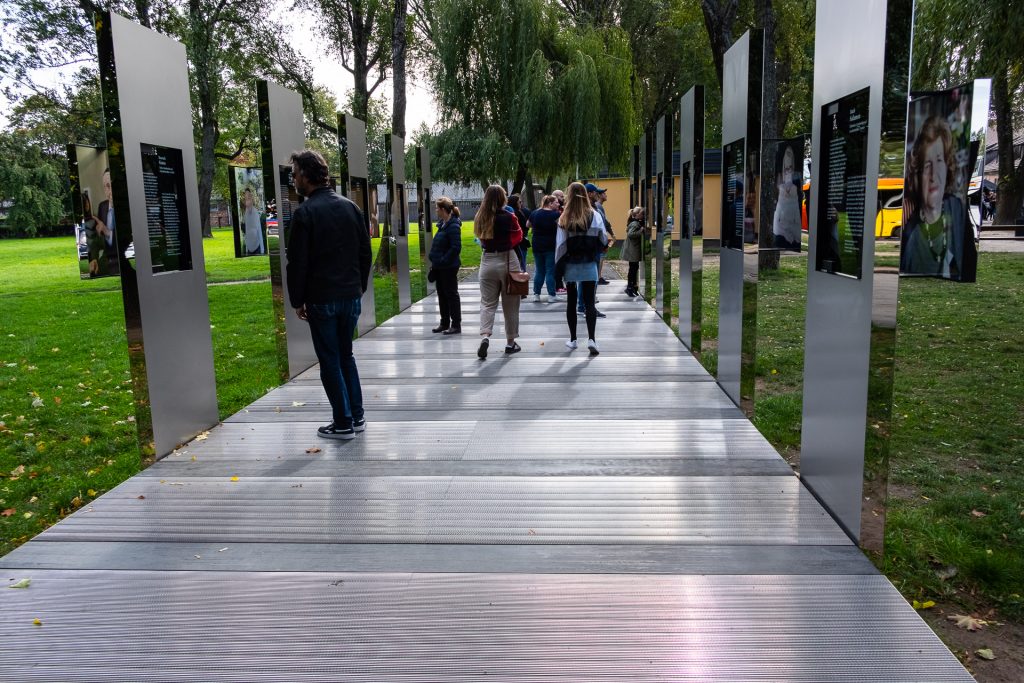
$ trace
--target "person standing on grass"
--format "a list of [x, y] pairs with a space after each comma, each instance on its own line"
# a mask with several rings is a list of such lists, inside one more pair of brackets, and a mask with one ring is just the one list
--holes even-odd
[[559, 220], [556, 250], [557, 268], [564, 273], [568, 294], [566, 313], [570, 336], [565, 345], [571, 350], [578, 348], [577, 337], [577, 285], [584, 305], [588, 336], [588, 347], [591, 357], [599, 354], [595, 331], [597, 315], [595, 304], [599, 256], [607, 246], [608, 238], [603, 219], [591, 206], [584, 185], [575, 181], [569, 187], [566, 207]]
[[521, 296], [506, 294], [505, 283], [507, 275], [512, 272], [520, 272], [520, 263], [514, 247], [522, 241], [523, 233], [516, 216], [505, 209], [507, 197], [505, 189], [498, 185], [491, 185], [486, 191], [474, 222], [474, 234], [481, 241], [482, 251], [479, 278], [481, 297], [481, 313], [480, 332], [482, 339], [477, 354], [480, 359], [486, 359], [499, 298], [502, 304], [507, 342], [504, 350], [506, 354], [518, 353], [521, 349], [517, 342]]
[[318, 435], [324, 438], [348, 440], [366, 428], [359, 376], [353, 352], [353, 336], [361, 311], [361, 297], [367, 288], [372, 259], [370, 241], [363, 215], [356, 205], [330, 188], [327, 162], [317, 151], [304, 150], [292, 154], [290, 159], [296, 191], [307, 199], [293, 212], [287, 252], [287, 279], [290, 302], [299, 318], [309, 323], [315, 351], [319, 362], [321, 380], [332, 409], [333, 422], [318, 429]]
[[449, 335], [461, 334], [461, 302], [458, 290], [458, 276], [460, 264], [461, 238], [461, 221], [459, 209], [450, 198], [443, 196], [435, 200], [436, 208], [439, 219], [437, 230], [432, 242], [429, 258], [435, 277], [440, 317], [440, 323], [431, 332]]

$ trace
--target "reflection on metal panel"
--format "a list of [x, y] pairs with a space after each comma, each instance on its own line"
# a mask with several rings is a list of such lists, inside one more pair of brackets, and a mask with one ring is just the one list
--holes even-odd
[[676, 200], [677, 214], [676, 223], [679, 227], [679, 335], [684, 344], [699, 358], [701, 350], [702, 254], [694, 252], [694, 237], [703, 234], [703, 213], [704, 97], [703, 86], [695, 85], [680, 100], [680, 197]]
[[[278, 216], [277, 230], [268, 230], [268, 246], [271, 256], [271, 279], [279, 354], [284, 339], [287, 367], [287, 377], [293, 377], [317, 362], [308, 323], [299, 319], [288, 300], [287, 277], [287, 233], [290, 214], [286, 215], [286, 209], [292, 208], [288, 187], [281, 184], [280, 167], [287, 164], [290, 154], [305, 147], [302, 101], [298, 94], [269, 81], [261, 80], [257, 82], [257, 99], [260, 127], [265, 196], [274, 198]], [[285, 375], [285, 355], [279, 355], [279, 362]]]
[[659, 314], [663, 311], [664, 303], [668, 290], [668, 283], [664, 276], [665, 258], [666, 190], [667, 179], [671, 174], [671, 167], [666, 173], [664, 152], [665, 146], [665, 126], [666, 117], [662, 116], [655, 125], [655, 174], [654, 203], [651, 220], [654, 231], [652, 242], [653, 246], [653, 254], [652, 263], [655, 286], [653, 307]]
[[[162, 456], [218, 421], [212, 345], [200, 222], [186, 55], [183, 45], [107, 11], [95, 15], [117, 243], [139, 441], [144, 457]], [[152, 164], [144, 174], [144, 152], [155, 145], [168, 152], [164, 162], [168, 183], [161, 182]], [[190, 260], [192, 268], [154, 273], [154, 256], [162, 264]], [[172, 239], [179, 228], [189, 240]], [[188, 249], [188, 253], [174, 257], [175, 248]], [[133, 243], [136, 253], [127, 252]], [[162, 76], [153, 80], [154, 70]]]
[[398, 301], [400, 310], [404, 310], [412, 304], [411, 274], [412, 266], [409, 249], [408, 224], [404, 148], [404, 138], [390, 135], [389, 176], [391, 180], [388, 186], [389, 209], [391, 214], [391, 223], [397, 254]]
[[430, 267], [428, 256], [431, 248], [433, 233], [433, 200], [431, 188], [430, 161], [429, 149], [423, 145], [416, 148], [417, 178], [417, 192], [419, 249], [421, 268], [419, 299], [425, 298], [429, 294], [435, 292], [435, 284], [427, 281], [426, 274]]
[[670, 114], [662, 117], [659, 123], [661, 145], [659, 149], [659, 160], [661, 160], [661, 180], [659, 184], [661, 206], [660, 215], [662, 247], [659, 252], [662, 256], [662, 295], [660, 311], [663, 320], [671, 327], [672, 321], [673, 295], [672, 278], [672, 262], [671, 258], [673, 225], [674, 189], [672, 166], [675, 130], [673, 126], [674, 115]]
[[643, 296], [646, 301], [653, 302], [655, 284], [652, 269], [653, 245], [652, 233], [657, 214], [654, 197], [654, 161], [653, 156], [655, 148], [654, 137], [654, 131], [648, 130], [640, 140], [643, 147], [641, 190], [640, 204], [644, 207], [645, 219], [645, 232], [641, 240], [643, 256], [643, 262], [641, 270]]
[[[351, 115], [338, 113], [339, 144], [342, 154], [344, 172], [342, 178], [347, 197], [358, 205], [363, 215], [367, 232], [371, 234], [371, 206], [368, 182], [368, 159], [366, 137], [366, 123]], [[362, 300], [362, 309], [357, 325], [357, 334], [362, 335], [376, 326], [374, 287], [374, 280], [371, 272]]]
[[723, 175], [722, 244], [720, 272], [719, 331], [717, 377], [724, 390], [750, 417], [753, 413], [757, 303], [759, 203], [757, 199], [761, 173], [760, 165], [763, 58], [763, 31], [750, 31], [738, 40], [725, 55], [723, 97], [723, 141], [728, 143], [723, 148]]
[[[804, 481], [852, 537], [869, 549], [881, 550], [887, 480], [898, 281], [894, 266], [875, 262], [875, 230], [864, 231], [858, 279], [808, 269], [808, 289], [801, 468]], [[913, 0], [868, 0], [855, 4], [837, 2], [819, 3], [817, 11], [812, 160], [811, 206], [826, 198], [830, 185], [821, 168], [822, 106], [869, 87], [866, 179], [878, 178], [880, 170], [900, 163], [906, 121]], [[825, 247], [820, 238], [817, 212], [810, 213], [809, 263], [816, 264], [819, 250]], [[878, 183], [867, 181], [863, 206], [865, 224], [873, 224]]]

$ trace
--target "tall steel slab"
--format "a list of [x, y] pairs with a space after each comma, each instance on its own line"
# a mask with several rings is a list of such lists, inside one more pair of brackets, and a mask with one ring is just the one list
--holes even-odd
[[641, 139], [644, 146], [642, 175], [642, 190], [643, 194], [641, 201], [645, 211], [645, 232], [642, 239], [642, 250], [644, 261], [641, 269], [642, 289], [645, 300], [653, 304], [654, 298], [655, 279], [652, 271], [653, 251], [653, 231], [656, 227], [657, 208], [655, 204], [654, 171], [654, 155], [656, 148], [654, 130], [648, 130]]
[[[371, 212], [375, 210], [371, 203], [368, 179], [368, 157], [365, 122], [349, 114], [337, 113], [339, 144], [342, 162], [342, 188], [347, 198], [356, 203], [362, 212], [365, 222], [364, 228], [371, 234]], [[371, 274], [361, 301], [361, 313], [357, 325], [358, 334], [364, 334], [376, 326], [374, 290], [374, 280]]]
[[390, 223], [397, 253], [397, 260], [395, 264], [397, 268], [398, 296], [399, 309], [404, 310], [412, 304], [411, 283], [411, 262], [408, 244], [408, 205], [406, 193], [404, 146], [404, 138], [390, 134], [387, 141], [388, 200]]
[[662, 224], [663, 242], [662, 246], [663, 260], [662, 266], [663, 280], [663, 293], [661, 313], [662, 319], [670, 326], [672, 325], [673, 313], [672, 259], [674, 208], [676, 200], [674, 185], [673, 160], [676, 130], [674, 126], [675, 116], [674, 112], [663, 117], [660, 122], [663, 132], [660, 154], [664, 159], [664, 188], [662, 196]]
[[430, 267], [428, 256], [432, 245], [433, 229], [433, 199], [431, 190], [430, 161], [429, 148], [420, 145], [416, 150], [417, 176], [417, 194], [419, 247], [423, 277], [419, 278], [422, 287], [420, 299], [435, 291], [435, 283], [429, 282], [426, 277], [426, 272]]
[[688, 349], [699, 357], [701, 346], [702, 254], [694, 252], [694, 236], [703, 233], [704, 94], [703, 85], [695, 85], [680, 99], [680, 194], [675, 203], [677, 215], [676, 222], [679, 233], [679, 283], [678, 290], [679, 312], [679, 336]]
[[[291, 183], [289, 158], [292, 152], [305, 148], [304, 122], [301, 95], [269, 81], [259, 80], [257, 84], [257, 98], [265, 197], [275, 199], [278, 224], [276, 231], [268, 230], [268, 248], [271, 266], [271, 282], [279, 352], [279, 365], [283, 378], [293, 378], [317, 362], [308, 323], [299, 319], [288, 298], [287, 272], [287, 242], [290, 235], [291, 214], [302, 200], [295, 192]], [[280, 348], [283, 338], [286, 348]]]
[[[801, 469], [803, 480], [851, 536], [873, 550], [881, 548], [879, 508], [884, 525], [884, 499], [887, 479], [898, 282], [895, 268], [874, 266], [875, 230], [864, 229], [860, 266], [848, 276], [816, 270], [818, 250], [823, 248], [817, 210], [810, 215]], [[902, 175], [914, 0], [865, 0], [859, 3], [825, 0], [817, 5], [814, 88], [811, 207], [828, 197], [830, 183], [821, 164], [823, 149], [823, 116], [833, 116], [822, 109], [867, 89], [867, 124], [862, 207], [864, 226], [873, 226], [879, 173]]]
[[208, 300], [199, 209], [190, 93], [185, 46], [110, 12], [100, 12], [95, 17], [117, 249], [121, 279], [138, 434], [143, 455], [160, 457], [219, 421]]
[[757, 202], [750, 199], [755, 196], [760, 174], [761, 120], [763, 61], [763, 31], [748, 31], [726, 52], [723, 71], [722, 238], [720, 258], [719, 338], [718, 343], [717, 376], [719, 383], [734, 402], [752, 416], [754, 385], [754, 356], [756, 337], [757, 238], [755, 230], [759, 222]]
[[[655, 282], [653, 308], [662, 316], [670, 285], [665, 278], [665, 235], [667, 219], [667, 186], [671, 181], [671, 158], [668, 159], [668, 168], [666, 172], [666, 160], [664, 152], [666, 147], [665, 136], [667, 126], [666, 116], [662, 116], [655, 125], [655, 170], [654, 207], [652, 221], [654, 226], [653, 241], [653, 272]], [[672, 241], [669, 235], [668, 242]]]

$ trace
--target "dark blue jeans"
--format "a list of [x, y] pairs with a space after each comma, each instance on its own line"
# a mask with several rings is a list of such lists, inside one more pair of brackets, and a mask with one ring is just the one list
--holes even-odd
[[321, 380], [332, 408], [334, 425], [344, 429], [352, 426], [352, 421], [363, 419], [364, 413], [360, 382], [355, 360], [352, 351], [354, 334], [361, 311], [361, 298], [339, 300], [323, 304], [307, 304], [307, 314], [315, 350], [320, 366]]
[[553, 297], [556, 293], [555, 278], [555, 251], [540, 251], [534, 250], [534, 256], [536, 272], [535, 276], [533, 289], [535, 294], [540, 294], [541, 290], [542, 284], [546, 284], [548, 294]]

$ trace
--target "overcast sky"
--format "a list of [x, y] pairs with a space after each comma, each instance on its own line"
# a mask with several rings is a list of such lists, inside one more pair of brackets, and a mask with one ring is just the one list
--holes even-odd
[[[335, 96], [339, 103], [343, 102], [353, 83], [352, 77], [341, 65], [339, 61], [327, 54], [316, 36], [315, 20], [307, 13], [288, 10], [291, 2], [280, 2], [276, 11], [277, 16], [288, 32], [287, 38], [313, 66], [313, 73], [316, 83], [324, 86]], [[407, 104], [406, 127], [408, 137], [423, 123], [432, 128], [437, 120], [434, 99], [429, 85], [411, 76], [407, 80]], [[35, 76], [38, 82], [48, 85], [59, 85], [67, 74], [58, 70], [38, 71]], [[374, 94], [386, 100], [390, 112], [392, 85], [389, 80], [380, 86]], [[0, 126], [6, 127], [8, 121], [7, 114], [8, 105], [0, 97]]]

